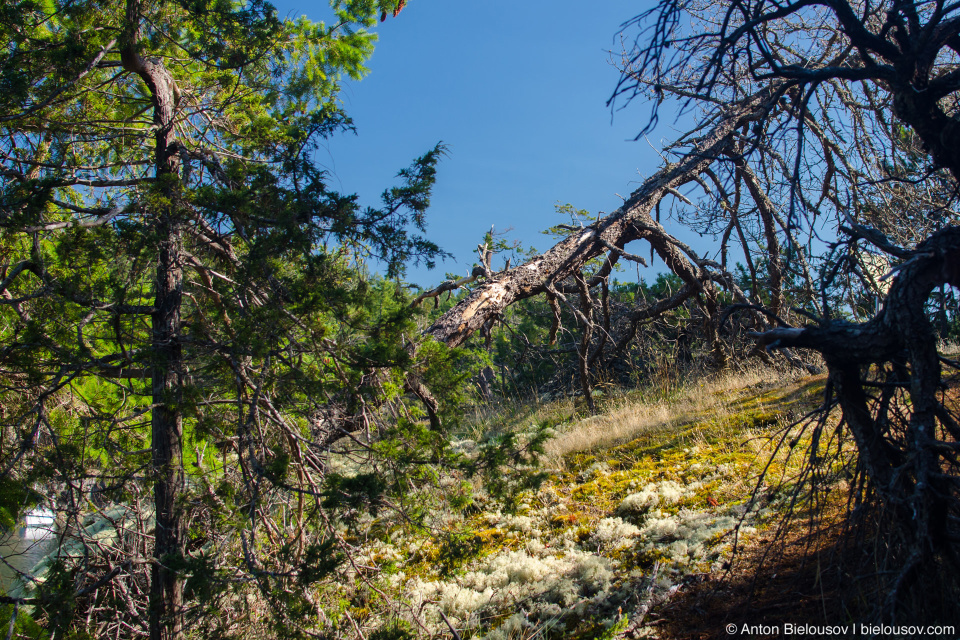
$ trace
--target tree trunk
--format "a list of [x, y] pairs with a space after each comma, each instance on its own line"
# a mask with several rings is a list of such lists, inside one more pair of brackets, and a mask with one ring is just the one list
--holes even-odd
[[151, 315], [152, 383], [152, 475], [155, 503], [155, 540], [149, 600], [149, 628], [151, 640], [180, 640], [184, 634], [183, 581], [179, 567], [184, 554], [184, 521], [181, 503], [185, 482], [181, 404], [184, 366], [180, 340], [184, 253], [183, 230], [178, 208], [180, 189], [178, 144], [175, 136], [174, 119], [178, 96], [176, 81], [161, 60], [141, 57], [138, 51], [143, 18], [141, 0], [127, 0], [126, 23], [121, 55], [124, 68], [140, 77], [152, 98], [155, 133], [155, 168], [157, 179], [157, 209], [150, 212], [154, 219], [158, 248], [154, 309]]
[[[954, 493], [950, 488], [951, 451], [955, 448], [956, 426], [938, 397], [941, 374], [935, 334], [924, 307], [931, 292], [942, 284], [960, 285], [960, 227], [947, 227], [935, 233], [903, 257], [909, 258], [901, 267], [878, 314], [868, 322], [856, 324], [837, 319], [803, 327], [783, 327], [753, 335], [769, 348], [800, 347], [820, 351], [839, 386], [838, 394], [845, 418], [855, 436], [862, 461], [879, 495], [904, 531], [912, 558], [927, 559], [947, 541], [947, 519]], [[901, 422], [896, 440], [884, 423], [888, 419], [887, 410], [875, 415], [864, 392], [861, 369], [864, 365], [896, 361], [905, 358], [909, 365], [909, 411], [892, 417]], [[942, 426], [953, 439], [938, 441], [938, 415]]]
[[774, 85], [728, 107], [713, 129], [696, 140], [691, 149], [677, 164], [669, 164], [650, 178], [616, 211], [579, 232], [573, 234], [544, 253], [524, 264], [494, 275], [427, 329], [426, 333], [451, 346], [457, 346], [511, 304], [558, 287], [563, 280], [579, 272], [586, 262], [606, 252], [611, 245], [618, 250], [634, 240], [646, 239], [668, 267], [684, 281], [686, 290], [693, 295], [711, 286], [711, 276], [685, 245], [671, 236], [651, 215], [651, 211], [667, 195], [675, 194], [678, 187], [691, 181], [729, 151], [732, 136], [736, 130], [770, 110], [780, 96], [780, 85]]
[[170, 215], [165, 215], [160, 224], [161, 247], [157, 272], [155, 311], [152, 315], [152, 341], [153, 357], [152, 388], [153, 402], [157, 405], [152, 412], [152, 458], [156, 521], [154, 559], [151, 575], [150, 608], [150, 632], [152, 640], [176, 640], [183, 636], [183, 581], [176, 566], [184, 551], [184, 528], [182, 510], [179, 501], [185, 488], [185, 476], [182, 454], [182, 412], [183, 356], [180, 341], [183, 276], [182, 271], [182, 233], [176, 220]]

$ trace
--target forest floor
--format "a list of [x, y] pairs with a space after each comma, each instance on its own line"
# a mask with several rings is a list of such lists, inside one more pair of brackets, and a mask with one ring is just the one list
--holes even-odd
[[855, 450], [837, 415], [819, 410], [825, 401], [826, 376], [757, 369], [677, 380], [672, 374], [642, 389], [600, 388], [597, 415], [585, 415], [581, 400], [562, 399], [484, 407], [454, 445], [469, 457], [498, 432], [535, 433], [538, 423], [555, 425], [542, 462], [547, 480], [510, 507], [486, 493], [475, 479], [453, 476], [440, 482], [455, 493], [466, 481], [475, 484], [473, 502], [457, 512], [424, 495], [416, 497], [433, 515], [428, 529], [385, 518], [372, 527], [357, 563], [359, 580], [348, 580], [351, 620], [370, 631], [397, 623], [418, 637], [505, 640], [656, 638], [667, 640], [702, 640], [710, 638], [897, 637], [870, 632], [883, 596], [877, 581], [879, 548], [875, 510], [853, 505], [858, 480]]
[[[475, 438], [495, 420], [506, 427], [550, 421], [557, 424], [555, 436], [548, 442], [544, 465], [550, 477], [512, 510], [480, 495], [464, 513], [437, 515], [433, 536], [388, 526], [362, 561], [382, 569], [376, 587], [412, 604], [397, 617], [412, 621], [420, 636], [504, 639], [653, 637], [672, 638], [776, 637], [742, 625], [804, 625], [843, 624], [852, 619], [850, 598], [831, 598], [839, 587], [824, 579], [838, 554], [851, 552], [838, 542], [846, 517], [853, 459], [851, 443], [838, 436], [835, 417], [818, 423], [814, 412], [823, 402], [826, 376], [792, 375], [758, 369], [622, 392], [609, 389], [599, 397], [600, 414], [578, 418], [578, 407], [571, 399], [499, 408], [477, 419]], [[375, 615], [375, 607], [354, 609], [357, 618]], [[458, 445], [468, 453], [476, 443], [466, 436]], [[737, 624], [736, 635], [727, 634], [727, 624]]]
[[[850, 452], [849, 443], [839, 441], [813, 446], [814, 412], [822, 405], [826, 376], [785, 376], [781, 373], [762, 369], [704, 379], [662, 393], [659, 401], [625, 399], [627, 403], [594, 419], [600, 428], [584, 428], [582, 423], [554, 442], [554, 449], [566, 449], [560, 466], [578, 469], [594, 454], [602, 452], [621, 466], [627, 452], [648, 454], [651, 477], [684, 477], [695, 492], [677, 512], [713, 513], [736, 512], [742, 520], [726, 531], [719, 531], [698, 551], [688, 546], [685, 560], [668, 551], [684, 533], [668, 531], [653, 542], [654, 553], [672, 574], [667, 590], [652, 589], [648, 581], [633, 610], [601, 637], [648, 637], [669, 640], [719, 638], [807, 637], [824, 635], [817, 627], [850, 625], [852, 605], [842, 578], [842, 558], [851, 554], [846, 527]], [[703, 465], [729, 466], [734, 473], [723, 473], [691, 482]], [[822, 423], [824, 435], [837, 425], [835, 416]], [[637, 518], [642, 530], [649, 529], [649, 512]], [[578, 443], [590, 442], [587, 451], [576, 451]], [[822, 462], [811, 467], [810, 458], [820, 456]], [[628, 416], [642, 417], [632, 427]], [[608, 446], [626, 438], [626, 443]], [[614, 511], [623, 513], [623, 503]]]
[[[874, 506], [854, 508], [853, 493], [841, 477], [831, 483], [831, 490], [784, 519], [785, 511], [747, 540], [725, 571], [712, 573], [689, 585], [656, 612], [662, 640], [702, 640], [718, 638], [775, 638], [798, 637], [899, 638], [932, 637], [956, 639], [960, 636], [954, 627], [939, 627], [924, 619], [900, 619], [901, 629], [913, 624], [926, 630], [909, 633], [892, 633], [877, 623], [886, 592], [878, 569], [887, 546], [878, 534], [881, 514]], [[960, 404], [960, 374], [945, 367], [942, 379], [944, 398], [955, 410]], [[950, 357], [956, 358], [956, 346], [949, 351]], [[956, 599], [956, 594], [947, 596], [947, 601]]]

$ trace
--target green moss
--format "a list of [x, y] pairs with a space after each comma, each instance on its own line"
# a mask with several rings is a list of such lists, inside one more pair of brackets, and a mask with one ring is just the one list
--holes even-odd
[[[7, 637], [18, 638], [29, 638], [38, 640], [51, 637], [50, 635], [38, 625], [28, 611], [21, 607], [16, 609], [17, 616], [11, 629], [10, 622], [14, 612], [14, 606], [5, 604], [0, 606], [0, 629], [2, 629]], [[8, 629], [13, 634], [7, 634]]]
[[[648, 537], [636, 545], [597, 545], [598, 521], [617, 516], [641, 529], [653, 518], [679, 518], [681, 523], [699, 522], [695, 518], [732, 517], [758, 487], [764, 504], [778, 510], [790, 503], [797, 486], [797, 473], [805, 462], [811, 435], [799, 428], [785, 431], [794, 418], [821, 404], [823, 379], [808, 379], [784, 388], [760, 385], [728, 393], [720, 410], [692, 415], [681, 424], [674, 420], [617, 446], [567, 454], [537, 493], [527, 494], [520, 512], [532, 518], [542, 553], [563, 557], [569, 544], [576, 545], [576, 553], [597, 554], [615, 567], [615, 584], [607, 599], [576, 615], [566, 611], [558, 618], [542, 619], [531, 633], [543, 638], [604, 638], [618, 619], [619, 593], [634, 593], [655, 563], [660, 563], [661, 573], [676, 581], [685, 573], [710, 570], [721, 550], [729, 548], [730, 532], [723, 529], [705, 540], [686, 537], [702, 556], [669, 549], [668, 544], [685, 538], [665, 535], [658, 544]], [[404, 551], [400, 560], [374, 557], [381, 566], [383, 591], [402, 598], [406, 582], [412, 579], [453, 581], [453, 576], [480, 569], [489, 556], [530, 547], [533, 536], [523, 531], [510, 531], [498, 514], [499, 505], [480, 488], [476, 501], [459, 525], [459, 533], [438, 531], [432, 537], [426, 531], [386, 521], [376, 531], [376, 539], [421, 541], [418, 551]], [[620, 509], [624, 499], [656, 483], [674, 481], [684, 489], [654, 506]], [[505, 605], [483, 610], [480, 633], [495, 629], [517, 611]], [[826, 482], [842, 479], [846, 468], [839, 462], [830, 462], [821, 471]], [[542, 414], [550, 409], [540, 407], [534, 412], [515, 411], [510, 420]], [[386, 573], [403, 572], [404, 579], [387, 580]], [[771, 456], [780, 441], [787, 443], [776, 455]], [[766, 468], [767, 480], [758, 484], [759, 475]], [[375, 618], [375, 606], [364, 603], [372, 611], [364, 613]], [[763, 526], [763, 521], [753, 518], [750, 526]]]
[[571, 527], [584, 519], [584, 514], [576, 512], [569, 512], [565, 513], [555, 514], [549, 519], [550, 526], [554, 529], [562, 530]]

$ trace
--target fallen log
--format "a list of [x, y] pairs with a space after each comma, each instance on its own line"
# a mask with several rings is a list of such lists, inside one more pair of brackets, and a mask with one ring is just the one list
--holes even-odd
[[691, 147], [677, 163], [669, 163], [648, 179], [616, 211], [569, 236], [544, 253], [521, 265], [491, 275], [468, 296], [431, 325], [424, 333], [450, 346], [458, 346], [492, 319], [497, 317], [511, 304], [541, 294], [556, 291], [564, 280], [579, 273], [587, 262], [609, 251], [618, 255], [627, 255], [623, 246], [637, 240], [646, 240], [671, 271], [683, 280], [690, 295], [713, 289], [713, 282], [725, 277], [711, 271], [712, 265], [701, 259], [688, 247], [668, 233], [650, 213], [668, 195], [676, 195], [680, 187], [696, 179], [715, 162], [726, 160], [735, 132], [748, 123], [764, 117], [774, 108], [783, 92], [785, 85], [774, 85], [721, 110], [712, 129], [691, 142]]

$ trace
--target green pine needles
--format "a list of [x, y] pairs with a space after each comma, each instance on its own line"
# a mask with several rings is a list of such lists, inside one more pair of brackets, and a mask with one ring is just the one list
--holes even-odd
[[[395, 280], [412, 260], [431, 264], [444, 253], [423, 236], [429, 197], [444, 148], [438, 144], [399, 173], [399, 185], [384, 190], [380, 208], [361, 208], [356, 197], [334, 192], [311, 157], [319, 140], [352, 125], [337, 103], [341, 77], [361, 78], [376, 37], [369, 29], [382, 12], [396, 9], [395, 0], [332, 2], [332, 24], [282, 20], [269, 3], [209, 0], [99, 2], [13, 0], [0, 7], [0, 108], [2, 183], [0, 194], [0, 424], [0, 518], [7, 529], [38, 504], [56, 511], [57, 559], [23, 579], [9, 600], [56, 637], [251, 637], [258, 629], [284, 636], [323, 633], [348, 623], [339, 603], [316, 601], [323, 582], [343, 580], [343, 569], [355, 561], [355, 542], [384, 510], [401, 511], [414, 521], [428, 513], [416, 497], [464, 462], [445, 442], [473, 365], [466, 353], [420, 340], [416, 316]], [[386, 279], [370, 275], [371, 266], [382, 267]]]

